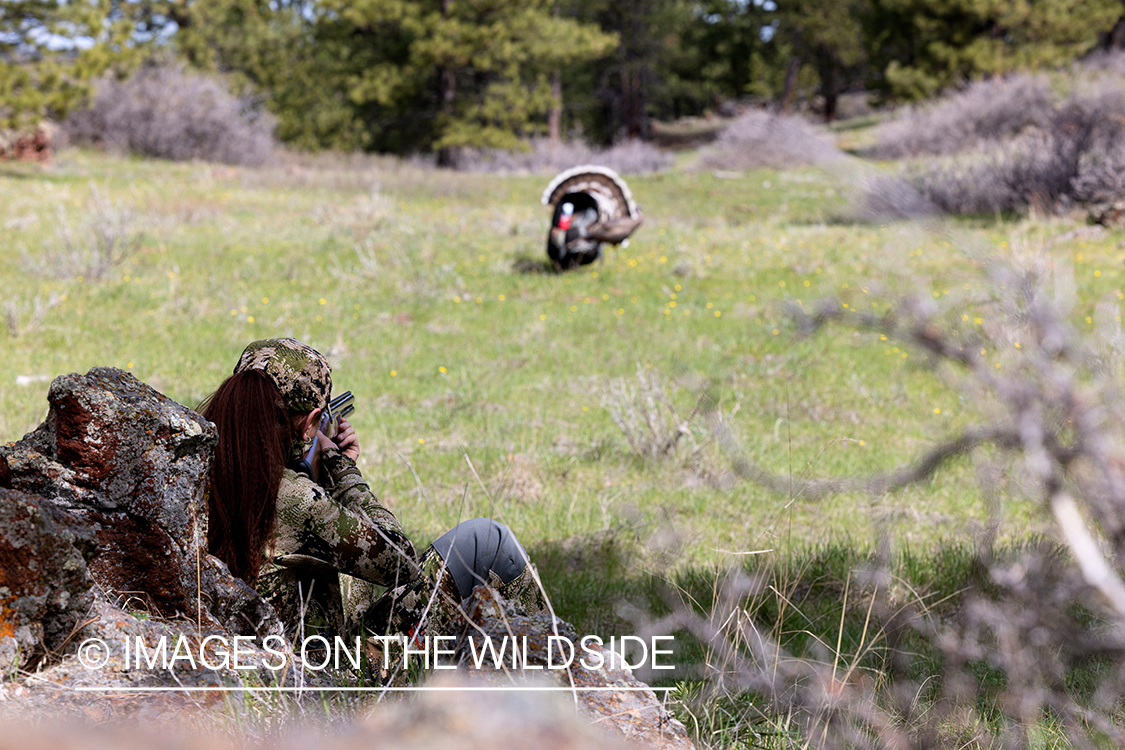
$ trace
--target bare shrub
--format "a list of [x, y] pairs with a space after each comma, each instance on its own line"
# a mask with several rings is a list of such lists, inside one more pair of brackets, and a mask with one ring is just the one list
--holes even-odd
[[671, 154], [661, 151], [654, 146], [638, 139], [623, 141], [605, 150], [596, 150], [585, 163], [589, 164], [608, 167], [622, 174], [638, 174], [658, 172], [668, 169], [675, 159]]
[[[996, 477], [1011, 477], [1005, 488], [1023, 494], [1053, 520], [1058, 539], [1002, 554], [993, 547], [1002, 509], [977, 541], [971, 583], [939, 617], [922, 597], [895, 595], [904, 588], [891, 573], [886, 550], [871, 565], [856, 567], [848, 578], [866, 613], [860, 642], [876, 653], [865, 662], [826, 645], [817, 659], [788, 653], [769, 624], [756, 621], [746, 601], [777, 585], [769, 579], [736, 573], [726, 582], [714, 612], [702, 615], [685, 606], [650, 626], [651, 633], [685, 628], [710, 649], [705, 660], [712, 686], [767, 707], [771, 716], [787, 718], [802, 736], [800, 746], [930, 748], [957, 746], [1029, 747], [1046, 727], [1076, 747], [1125, 744], [1125, 729], [1120, 710], [1125, 692], [1125, 581], [1125, 398], [1119, 377], [1125, 362], [1125, 342], [1115, 305], [1099, 304], [1094, 335], [1082, 336], [1069, 321], [1075, 316], [1072, 278], [1044, 248], [1029, 247], [1016, 239], [1013, 260], [977, 257], [981, 271], [973, 300], [933, 299], [927, 292], [889, 296], [887, 312], [858, 314], [829, 299], [811, 310], [793, 309], [798, 330], [812, 336], [831, 323], [874, 332], [917, 349], [941, 364], [977, 417], [976, 422], [936, 443], [916, 461], [871, 477], [796, 478], [767, 471], [737, 446], [718, 418], [707, 423], [725, 448], [738, 475], [779, 493], [811, 499], [838, 492], [866, 492], [876, 497], [927, 480], [958, 456], [975, 452], [986, 495], [997, 492]], [[919, 643], [937, 662], [919, 664]], [[983, 324], [964, 326], [966, 306]]]
[[691, 430], [691, 423], [698, 410], [698, 406], [686, 419], [682, 417], [669, 396], [664, 381], [657, 372], [648, 370], [638, 362], [636, 369], [636, 386], [625, 379], [615, 379], [606, 384], [602, 397], [602, 405], [609, 413], [612, 420], [621, 430], [634, 453], [639, 456], [652, 459], [669, 455], [674, 452], [681, 438], [686, 436], [694, 446], [695, 440]]
[[1125, 52], [1117, 50], [1095, 52], [1083, 58], [1079, 64], [1080, 71], [1096, 74], [1105, 74], [1121, 76], [1125, 76]]
[[942, 97], [930, 104], [906, 109], [899, 115], [876, 129], [877, 144], [867, 154], [879, 158], [901, 158], [927, 154], [947, 155], [975, 148], [987, 143], [1016, 136], [1028, 129], [1047, 127], [1052, 119], [1056, 102], [1044, 75], [1016, 74], [1000, 79], [978, 81], [957, 92]]
[[1085, 154], [1077, 176], [1073, 184], [1075, 196], [1081, 201], [1091, 203], [1125, 197], [1125, 151], [1120, 147], [1111, 147], [1097, 152]]
[[992, 556], [990, 548], [966, 560], [968, 588], [938, 608], [896, 575], [886, 553], [869, 560], [851, 560], [852, 569], [829, 584], [843, 587], [844, 603], [836, 613], [798, 613], [792, 619], [834, 614], [839, 627], [802, 654], [785, 646], [795, 633], [781, 629], [783, 618], [760, 619], [771, 610], [802, 607], [792, 599], [823, 582], [796, 579], [782, 569], [735, 571], [716, 583], [717, 601], [705, 615], [685, 604], [639, 630], [644, 635], [683, 630], [705, 645], [703, 683], [679, 695], [686, 710], [701, 725], [700, 744], [719, 734], [720, 747], [754, 745], [747, 739], [777, 737], [768, 747], [939, 749], [953, 747], [1033, 747], [1033, 738], [1057, 736], [1064, 742], [1047, 746], [1099, 747], [1098, 738], [1118, 747], [1123, 736], [1113, 703], [1122, 697], [1118, 688], [1088, 697], [1085, 686], [1069, 684], [1078, 664], [1102, 657], [1100, 689], [1121, 682], [1113, 663], [1121, 652], [1121, 637], [1095, 633], [1105, 621], [1089, 626], [1096, 595], [1055, 545], [1037, 544]]
[[[1065, 81], [1072, 93], [1064, 99], [1052, 93], [1045, 77], [1021, 74], [998, 80], [978, 82], [929, 106], [910, 110], [878, 130], [879, 143], [868, 154], [883, 158], [935, 155], [946, 157], [936, 162], [921, 162], [905, 167], [900, 177], [938, 208], [949, 213], [986, 213], [1032, 209], [1042, 213], [1063, 211], [1077, 205], [1089, 206], [1096, 221], [1118, 221], [1124, 178], [1117, 173], [1125, 163], [1117, 154], [1125, 126], [1125, 56], [1102, 56], [1080, 67]], [[873, 183], [863, 202], [876, 205], [884, 201]]]
[[871, 220], [884, 219], [913, 219], [931, 216], [938, 213], [937, 206], [918, 189], [899, 176], [880, 174], [862, 179], [856, 196], [857, 212], [860, 218]]
[[589, 164], [608, 167], [622, 174], [641, 174], [661, 171], [670, 167], [674, 157], [641, 140], [629, 140], [605, 149], [595, 149], [580, 141], [554, 143], [544, 138], [536, 138], [529, 142], [527, 151], [491, 149], [485, 150], [463, 149], [458, 155], [456, 168], [460, 171], [486, 173], [556, 173], [576, 165]]
[[52, 293], [48, 296], [36, 295], [32, 300], [25, 300], [17, 298], [6, 300], [4, 304], [5, 319], [10, 336], [15, 338], [35, 330], [44, 320], [49, 311], [65, 300], [66, 294]]
[[142, 234], [135, 226], [136, 217], [132, 207], [111, 200], [103, 195], [95, 183], [90, 183], [85, 215], [76, 222], [72, 221], [63, 208], [59, 206], [54, 240], [40, 257], [25, 256], [25, 263], [38, 274], [64, 279], [82, 278], [92, 282], [100, 281], [107, 273], [133, 255], [140, 247]]
[[779, 115], [761, 110], [754, 110], [734, 119], [712, 144], [702, 149], [692, 168], [699, 170], [747, 170], [761, 168], [782, 168], [810, 164], [820, 164], [840, 158], [842, 154], [835, 146], [830, 136], [800, 117]]
[[905, 168], [903, 179], [942, 210], [951, 213], [989, 213], [999, 211], [1020, 211], [1029, 207], [1043, 213], [1065, 210], [1112, 189], [1115, 177], [1107, 172], [1119, 162], [1104, 156], [1113, 154], [1125, 130], [1125, 89], [1112, 84], [1096, 86], [1075, 94], [1053, 111], [1044, 125], [1027, 129], [1017, 136], [1003, 141], [989, 141], [975, 150], [933, 162], [925, 162]]
[[271, 160], [275, 146], [272, 135], [274, 120], [270, 114], [255, 109], [233, 96], [218, 80], [185, 71], [181, 66], [148, 66], [123, 82], [108, 77], [99, 81], [93, 101], [88, 108], [74, 112], [64, 125], [73, 143], [99, 146], [111, 150], [179, 161], [199, 160], [245, 165], [261, 165]]
[[[1021, 209], [1030, 204], [1033, 194], [1040, 209], [1053, 206], [1067, 187], [1070, 174], [1055, 156], [1054, 144], [1048, 136], [1037, 133], [1023, 139], [1008, 143], [994, 142], [989, 147], [969, 153], [962, 158], [949, 158], [908, 170], [904, 180], [942, 211], [955, 214], [968, 213], [988, 213]], [[1033, 189], [1050, 184], [1055, 190], [1049, 193]], [[1025, 186], [1018, 178], [1029, 174], [1033, 180]]]
[[1098, 223], [1110, 225], [1120, 225], [1125, 217], [1125, 149], [1116, 144], [1084, 155], [1078, 174], [1073, 180], [1072, 184], [1075, 200], [1088, 207], [1092, 219]]

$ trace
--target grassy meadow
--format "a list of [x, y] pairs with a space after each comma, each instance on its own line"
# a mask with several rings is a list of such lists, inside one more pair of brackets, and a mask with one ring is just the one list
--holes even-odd
[[[509, 524], [530, 549], [560, 615], [591, 633], [632, 632], [617, 601], [634, 600], [658, 608], [666, 580], [704, 597], [721, 570], [791, 560], [790, 581], [809, 575], [804, 622], [782, 628], [799, 640], [819, 630], [834, 649], [862, 648], [863, 602], [854, 605], [857, 631], [837, 640], [842, 594], [850, 568], [887, 538], [903, 556], [914, 596], [939, 598], [960, 585], [976, 534], [996, 520], [1001, 538], [1015, 544], [1050, 529], [1045, 511], [1016, 496], [984, 497], [971, 458], [960, 459], [925, 483], [882, 498], [850, 493], [818, 500], [774, 494], [739, 478], [696, 408], [705, 392], [747, 455], [777, 474], [800, 476], [864, 475], [890, 469], [986, 415], [957, 388], [957, 372], [931, 368], [925, 354], [873, 333], [840, 327], [802, 338], [784, 309], [836, 295], [854, 311], [879, 311], [901, 291], [925, 289], [967, 328], [984, 324], [975, 307], [978, 257], [1038, 248], [1073, 271], [1079, 300], [1074, 322], [1081, 330], [1099, 300], [1120, 298], [1125, 254], [1118, 234], [1086, 229], [1082, 220], [991, 217], [920, 224], [853, 221], [846, 185], [814, 168], [723, 173], [685, 171], [626, 177], [646, 219], [627, 248], [610, 248], [603, 262], [566, 275], [543, 273], [548, 212], [538, 201], [550, 176], [496, 176], [439, 172], [377, 159], [307, 159], [265, 170], [139, 160], [66, 150], [48, 167], [0, 163], [0, 285], [8, 324], [0, 360], [0, 441], [16, 441], [43, 420], [50, 377], [97, 366], [120, 366], [182, 403], [194, 406], [230, 372], [245, 343], [258, 338], [294, 335], [328, 355], [337, 389], [356, 393], [364, 475], [418, 543], [433, 539], [460, 519], [489, 514]], [[651, 382], [658, 382], [690, 429], [667, 455], [643, 455], [613, 420], [613, 412], [635, 415]], [[128, 246], [121, 263], [86, 262], [100, 227]], [[707, 743], [748, 742], [735, 722], [713, 737]], [[674, 423], [658, 403], [662, 434], [673, 435]], [[989, 352], [1001, 368], [1014, 352]]]

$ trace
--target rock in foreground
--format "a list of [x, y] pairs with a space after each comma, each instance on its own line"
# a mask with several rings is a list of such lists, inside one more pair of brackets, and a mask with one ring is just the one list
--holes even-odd
[[87, 572], [86, 558], [95, 555], [97, 544], [90, 529], [59, 522], [59, 514], [50, 504], [37, 497], [13, 490], [0, 489], [0, 673], [9, 674], [16, 667], [26, 669], [35, 665], [48, 652], [59, 651], [79, 628], [92, 603], [90, 591], [92, 580]]
[[663, 705], [653, 690], [636, 678], [617, 652], [590, 644], [601, 655], [601, 665], [591, 669], [586, 664], [597, 665], [597, 659], [591, 656], [587, 662], [576, 658], [568, 669], [547, 669], [551, 656], [556, 665], [560, 662], [559, 650], [556, 646], [552, 655], [548, 651], [551, 636], [562, 637], [575, 644], [579, 637], [570, 624], [548, 615], [528, 615], [514, 604], [501, 599], [487, 586], [478, 586], [471, 597], [467, 610], [476, 627], [470, 630], [466, 643], [461, 646], [461, 666], [472, 665], [468, 640], [475, 641], [478, 655], [483, 650], [485, 637], [498, 645], [506, 637], [522, 644], [526, 638], [527, 663], [534, 669], [523, 672], [497, 669], [485, 659], [480, 669], [465, 669], [470, 679], [490, 685], [512, 684], [513, 678], [517, 683], [529, 674], [533, 680], [546, 680], [556, 686], [571, 689], [562, 693], [575, 701], [581, 713], [602, 729], [643, 746], [661, 750], [691, 750], [693, 746], [683, 725]]
[[133, 597], [154, 616], [184, 617], [233, 632], [258, 635], [282, 631], [270, 605], [206, 552], [207, 527], [204, 485], [217, 442], [216, 427], [195, 412], [166, 397], [122, 370], [96, 367], [84, 375], [72, 374], [56, 377], [48, 394], [49, 411], [45, 422], [17, 443], [0, 448], [0, 458], [10, 466], [12, 487], [45, 499], [57, 510], [56, 517], [76, 527], [93, 529], [100, 553], [90, 564], [90, 576], [108, 592]]

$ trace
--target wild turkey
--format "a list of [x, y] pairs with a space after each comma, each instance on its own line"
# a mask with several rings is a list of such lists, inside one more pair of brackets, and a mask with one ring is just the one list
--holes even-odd
[[601, 257], [602, 243], [623, 244], [643, 221], [643, 217], [633, 198], [627, 185], [616, 172], [606, 167], [583, 165], [566, 170], [555, 177], [543, 192], [542, 203], [554, 208], [547, 244], [547, 253], [556, 269], [565, 270], [590, 263]]

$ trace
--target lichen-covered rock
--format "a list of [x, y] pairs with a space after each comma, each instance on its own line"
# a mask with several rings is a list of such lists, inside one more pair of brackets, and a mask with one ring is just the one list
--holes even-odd
[[[514, 678], [546, 679], [561, 687], [572, 688], [580, 711], [594, 724], [614, 734], [641, 745], [658, 750], [692, 750], [693, 746], [683, 725], [666, 710], [649, 686], [634, 677], [631, 670], [616, 652], [588, 643], [590, 649], [600, 654], [602, 663], [597, 669], [586, 668], [598, 662], [592, 655], [586, 661], [576, 658], [568, 669], [548, 669], [550, 658], [557, 666], [561, 661], [558, 648], [549, 654], [550, 636], [562, 637], [576, 644], [579, 638], [570, 624], [548, 615], [528, 615], [516, 605], [500, 598], [488, 586], [478, 586], [471, 596], [466, 610], [474, 624], [459, 647], [461, 666], [471, 678], [492, 684], [509, 682]], [[521, 644], [517, 666], [531, 665], [540, 668], [522, 672], [518, 669], [498, 669], [486, 658], [478, 668], [471, 658], [472, 648], [468, 643], [475, 642], [478, 655], [483, 648], [485, 636], [499, 644], [506, 636]]]
[[0, 673], [7, 674], [16, 666], [24, 668], [39, 661], [46, 649], [52, 651], [61, 648], [87, 614], [91, 604], [90, 589], [93, 583], [87, 571], [86, 558], [96, 555], [96, 543], [90, 530], [74, 524], [60, 523], [57, 513], [49, 504], [35, 497], [19, 491], [0, 489]]
[[[233, 637], [227, 632], [196, 628], [196, 623], [149, 618], [127, 611], [102, 599], [94, 598], [85, 626], [75, 633], [68, 653], [56, 662], [16, 681], [0, 682], [0, 719], [18, 717], [25, 719], [77, 720], [97, 723], [126, 719], [152, 726], [172, 725], [187, 720], [207, 705], [238, 702], [247, 696], [241, 693], [151, 692], [152, 688], [211, 688], [293, 684], [297, 676], [291, 659], [283, 669], [271, 670], [266, 665], [278, 665], [277, 658], [247, 640], [238, 644], [240, 655], [236, 663], [229, 658]], [[302, 675], [303, 684], [319, 686], [331, 684], [329, 673]], [[138, 657], [137, 642], [144, 644], [145, 655]], [[194, 663], [182, 657], [192, 653]]]
[[218, 435], [214, 426], [197, 413], [166, 397], [128, 373], [115, 368], [94, 368], [84, 375], [74, 373], [57, 377], [52, 383], [48, 397], [50, 408], [45, 422], [7, 453], [15, 487], [49, 498], [106, 510], [124, 510], [155, 521], [175, 538], [193, 544], [201, 519], [202, 483], [212, 459]]
[[[581, 711], [595, 724], [640, 745], [657, 750], [692, 750], [693, 746], [682, 723], [666, 710], [654, 693], [645, 683], [637, 679], [618, 653], [601, 647], [596, 647], [604, 661], [598, 669], [588, 669], [580, 665], [570, 670], [578, 693]], [[614, 686], [629, 689], [585, 691], [581, 688]]]
[[0, 448], [0, 461], [5, 459], [11, 470], [13, 487], [48, 499], [74, 522], [93, 528], [102, 552], [89, 568], [94, 579], [109, 591], [133, 597], [154, 614], [206, 621], [209, 626], [238, 628], [234, 632], [261, 635], [282, 630], [269, 604], [206, 553], [206, 507], [204, 485], [217, 442], [216, 428], [196, 412], [162, 395], [127, 372], [114, 368], [94, 368], [84, 375], [70, 374], [54, 379], [48, 397], [50, 408], [45, 422], [17, 443]]
[[0, 160], [8, 160], [31, 161], [45, 164], [49, 162], [53, 153], [53, 144], [59, 127], [49, 122], [43, 122], [33, 131], [20, 131], [0, 128]]
[[240, 579], [232, 575], [224, 562], [209, 554], [201, 559], [201, 594], [203, 606], [220, 626], [231, 633], [253, 635], [261, 638], [271, 634], [283, 634], [284, 627], [272, 606], [254, 589]]

